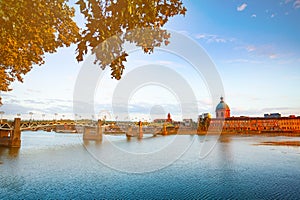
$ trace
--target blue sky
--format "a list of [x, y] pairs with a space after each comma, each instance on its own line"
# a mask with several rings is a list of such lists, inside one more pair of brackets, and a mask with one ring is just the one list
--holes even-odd
[[[196, 0], [189, 1], [185, 0], [183, 2], [188, 10], [185, 17], [179, 16], [170, 19], [165, 28], [180, 32], [198, 43], [207, 53], [214, 62], [223, 83], [226, 101], [230, 107], [232, 115], [261, 116], [265, 113], [278, 112], [286, 116], [290, 114], [300, 115], [300, 94], [298, 88], [300, 84], [300, 22], [300, 0], [264, 0], [238, 1], [212, 0], [208, 1]], [[75, 82], [81, 67], [85, 63], [78, 63], [75, 59], [75, 46], [60, 49], [54, 54], [46, 55], [46, 64], [42, 66], [35, 66], [32, 71], [24, 77], [24, 83], [14, 83], [12, 92], [2, 93], [4, 105], [0, 109], [5, 111], [5, 116], [11, 118], [20, 113], [22, 118], [29, 118], [28, 112], [33, 112], [35, 118], [41, 118], [42, 113], [46, 114], [45, 118], [54, 118], [54, 113], [58, 113], [61, 119], [63, 114], [69, 118], [73, 118], [73, 95]], [[174, 69], [186, 79], [194, 90], [197, 100], [199, 114], [206, 111], [214, 114], [211, 97], [203, 81], [189, 70], [188, 63], [173, 55], [168, 55], [164, 52], [157, 51], [152, 55], [144, 55], [140, 52], [136, 52], [130, 55], [125, 71], [125, 75], [137, 66], [148, 64], [162, 64]], [[153, 86], [140, 89], [134, 93], [129, 101], [131, 106], [130, 111], [130, 118], [135, 119], [139, 118], [150, 119], [161, 116], [153, 114], [158, 105], [162, 106], [162, 115], [170, 111], [176, 119], [180, 119], [180, 102], [166, 90]], [[106, 71], [95, 95], [95, 115], [105, 112], [115, 116], [111, 111], [111, 99], [115, 88], [118, 82], [110, 79], [110, 72]]]

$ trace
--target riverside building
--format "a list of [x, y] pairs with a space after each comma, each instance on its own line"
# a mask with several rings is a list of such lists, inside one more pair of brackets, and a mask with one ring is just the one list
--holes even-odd
[[[215, 111], [216, 113], [216, 118], [212, 118], [206, 117], [209, 122], [209, 130], [218, 130], [222, 129], [222, 132], [227, 133], [225, 132], [231, 133], [229, 132], [236, 133], [253, 133], [274, 132], [285, 132], [289, 133], [298, 132], [300, 133], [300, 116], [291, 115], [287, 117], [283, 117], [278, 113], [265, 114], [264, 117], [250, 117], [244, 116], [236, 117], [230, 116], [230, 108], [225, 102], [223, 97], [221, 97], [220, 102], [217, 106]], [[204, 115], [200, 115], [203, 117], [199, 121], [203, 120]]]

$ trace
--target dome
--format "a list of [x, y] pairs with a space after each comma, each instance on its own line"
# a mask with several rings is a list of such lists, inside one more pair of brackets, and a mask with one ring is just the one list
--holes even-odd
[[220, 103], [217, 105], [216, 110], [220, 110], [225, 109], [226, 110], [230, 110], [229, 106], [224, 102], [223, 97], [219, 98], [221, 99]]

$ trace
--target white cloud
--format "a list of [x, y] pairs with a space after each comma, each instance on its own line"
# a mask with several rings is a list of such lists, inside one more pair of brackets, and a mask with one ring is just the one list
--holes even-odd
[[184, 30], [181, 30], [177, 31], [177, 32], [186, 36], [189, 36], [190, 35], [188, 31]]
[[258, 16], [256, 14], [252, 14], [251, 16], [252, 18], [256, 18]]
[[243, 63], [256, 64], [262, 64], [262, 63], [261, 61], [253, 60], [246, 59], [240, 58], [237, 59], [225, 60], [224, 63], [234, 64], [238, 63], [239, 64]]
[[295, 9], [296, 9], [300, 8], [300, 0], [295, 0], [294, 4], [293, 5]]
[[231, 39], [224, 38], [217, 35], [211, 34], [207, 34], [203, 33], [205, 34], [199, 34], [195, 36], [197, 40], [198, 39], [202, 39], [207, 41], [205, 42], [212, 43], [212, 42], [219, 43], [225, 43], [230, 41], [230, 42], [234, 40], [234, 39], [231, 38]]
[[195, 36], [197, 37], [195, 38], [200, 39], [204, 39], [208, 36], [205, 34], [199, 34]]
[[284, 3], [287, 4], [291, 2], [294, 2], [293, 5], [294, 8], [296, 9], [300, 8], [300, 0], [285, 0]]
[[237, 11], [240, 11], [238, 12], [245, 10], [247, 6], [246, 2], [245, 4], [244, 2], [243, 4], [237, 7]]
[[61, 117], [61, 115], [68, 115], [70, 116], [73, 112], [72, 100], [58, 99], [22, 99], [7, 97], [5, 100], [4, 105], [1, 107], [6, 114], [6, 116], [10, 119], [15, 117], [17, 113], [21, 114], [21, 117], [25, 119], [29, 119], [30, 117], [28, 113], [33, 111], [35, 118], [42, 118], [42, 114], [46, 114], [46, 118], [51, 119], [53, 119], [54, 113], [59, 113]]

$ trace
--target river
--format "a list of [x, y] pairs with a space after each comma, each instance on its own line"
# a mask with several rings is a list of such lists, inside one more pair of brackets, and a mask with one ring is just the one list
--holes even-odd
[[18, 149], [0, 147], [0, 199], [137, 199], [174, 199], [201, 199], [206, 198], [217, 199], [300, 199], [300, 147], [257, 145], [262, 142], [273, 141], [300, 140], [299, 137], [292, 138], [280, 136], [276, 137], [254, 136], [249, 137], [235, 136], [217, 138], [213, 136], [208, 137], [195, 135], [161, 136], [154, 137], [145, 134], [143, 139], [132, 138], [129, 142], [124, 136], [104, 136], [103, 142], [82, 142], [82, 135], [76, 134], [60, 134], [49, 132], [22, 132], [22, 147]]

